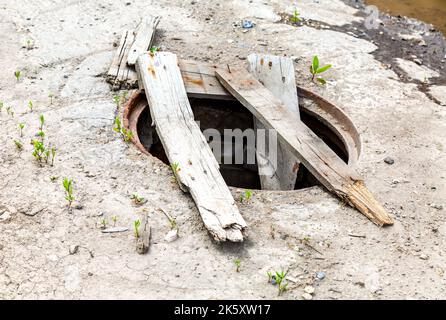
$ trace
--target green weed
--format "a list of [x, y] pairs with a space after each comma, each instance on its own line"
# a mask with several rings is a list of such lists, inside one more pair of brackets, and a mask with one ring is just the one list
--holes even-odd
[[333, 66], [330, 64], [326, 65], [322, 67], [321, 68], [319, 64], [319, 60], [318, 56], [314, 56], [313, 59], [312, 65], [310, 67], [310, 71], [312, 75], [312, 81], [314, 82], [315, 79], [320, 83], [323, 85], [327, 84], [325, 79], [321, 77], [318, 77], [316, 76], [328, 70]]
[[21, 73], [21, 72], [22, 71], [18, 70], [14, 72], [14, 75], [18, 83], [19, 80], [20, 82]]
[[141, 223], [140, 220], [136, 220], [135, 222], [134, 220], [134, 234], [136, 238], [139, 238], [140, 237], [139, 228]]
[[68, 207], [71, 208], [71, 205], [72, 203], [75, 199], [73, 195], [73, 180], [65, 177], [63, 180], [63, 186], [65, 190], [66, 194], [66, 196], [65, 198], [68, 202]]

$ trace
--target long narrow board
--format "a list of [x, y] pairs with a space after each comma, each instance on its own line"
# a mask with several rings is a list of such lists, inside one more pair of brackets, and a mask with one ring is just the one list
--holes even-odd
[[178, 64], [176, 55], [166, 52], [158, 52], [154, 54], [150, 53], [139, 56], [136, 66], [140, 85], [144, 88], [150, 109], [151, 117], [170, 163], [178, 181], [182, 189], [190, 192], [197, 206], [204, 224], [216, 241], [231, 241], [235, 242], [244, 241], [242, 232], [247, 226], [239, 212], [231, 193], [219, 171], [219, 166], [203, 134], [194, 119]]
[[154, 38], [155, 34], [156, 28], [160, 20], [160, 17], [147, 16], [142, 19], [140, 23], [134, 32], [134, 40], [130, 48], [128, 55], [127, 61], [127, 65], [134, 66], [138, 57], [145, 52], [150, 48]]
[[393, 220], [381, 205], [366, 187], [361, 179], [357, 177], [355, 172], [346, 164], [292, 112], [287, 109], [281, 101], [277, 98], [247, 71], [239, 69], [234, 69], [229, 67], [225, 69], [217, 69], [216, 74], [222, 85], [252, 113], [260, 121], [264, 124], [266, 128], [276, 130], [279, 142], [287, 146], [308, 170], [330, 191], [357, 209], [377, 225], [381, 226], [393, 224]]
[[[247, 57], [249, 64], [249, 72], [277, 97], [281, 100], [285, 107], [296, 115], [300, 119], [298, 99], [295, 83], [294, 67], [293, 62], [290, 58], [270, 55], [264, 55], [252, 54]], [[269, 139], [269, 135], [265, 134], [262, 138], [258, 136], [256, 141], [257, 147], [256, 155], [259, 169], [259, 175], [262, 189], [267, 190], [294, 190], [299, 166], [299, 161], [288, 148], [279, 143], [275, 150], [269, 150], [266, 146], [270, 145]], [[254, 117], [254, 128], [256, 132], [266, 129], [261, 122]]]
[[128, 55], [130, 51], [130, 48], [134, 40], [134, 32], [131, 30], [127, 30], [123, 32], [123, 33], [113, 59], [112, 63], [106, 76], [107, 81], [112, 84], [114, 90], [124, 89], [129, 89], [137, 87], [137, 76], [136, 71], [132, 68], [128, 67], [127, 62]]

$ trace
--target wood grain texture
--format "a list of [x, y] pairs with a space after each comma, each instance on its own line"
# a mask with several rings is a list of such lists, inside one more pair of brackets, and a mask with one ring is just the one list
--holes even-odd
[[176, 55], [166, 52], [158, 52], [154, 54], [144, 54], [138, 58], [136, 66], [140, 83], [144, 88], [150, 108], [151, 117], [170, 163], [177, 167], [174, 173], [181, 188], [191, 194], [197, 206], [205, 226], [216, 241], [243, 241], [242, 231], [247, 227], [224, 180], [219, 171], [219, 165], [199, 127], [195, 121], [178, 64]]
[[127, 58], [132, 44], [134, 40], [134, 35], [132, 30], [125, 30], [122, 35], [110, 67], [107, 73], [106, 79], [112, 86], [113, 90], [125, 89], [129, 89], [137, 87], [137, 76], [136, 71], [132, 68], [128, 67], [127, 62]]
[[134, 32], [134, 40], [130, 48], [127, 59], [127, 65], [134, 66], [138, 57], [149, 50], [153, 41], [155, 34], [156, 28], [160, 20], [160, 17], [147, 16], [142, 19], [140, 23]]
[[231, 68], [216, 69], [217, 77], [225, 88], [245, 106], [267, 128], [276, 130], [279, 141], [288, 147], [308, 170], [330, 191], [352, 206], [356, 208], [376, 224], [380, 226], [393, 224], [393, 220], [381, 205], [377, 202], [353, 169], [346, 164], [318, 137], [305, 125], [299, 120], [297, 116], [286, 108], [283, 103], [250, 74], [243, 70]]
[[[287, 109], [293, 113], [300, 119], [298, 99], [295, 83], [294, 66], [291, 58], [268, 55], [251, 54], [247, 58], [249, 65], [248, 69], [250, 73], [284, 104]], [[256, 154], [261, 185], [263, 190], [294, 190], [297, 176], [298, 167], [300, 162], [288, 148], [279, 143], [277, 147], [272, 150], [268, 150], [265, 146], [269, 145], [269, 135], [265, 135], [265, 139], [257, 137], [257, 143]], [[254, 128], [256, 132], [265, 128], [261, 122], [254, 117]]]

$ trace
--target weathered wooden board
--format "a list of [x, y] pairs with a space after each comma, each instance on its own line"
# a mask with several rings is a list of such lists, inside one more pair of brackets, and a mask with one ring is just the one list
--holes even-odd
[[156, 28], [160, 20], [160, 17], [147, 16], [142, 19], [140, 23], [134, 32], [134, 40], [130, 48], [128, 55], [127, 61], [127, 65], [135, 67], [134, 66], [138, 57], [138, 56], [149, 50], [153, 41], [155, 34]]
[[276, 130], [279, 141], [288, 147], [308, 170], [329, 190], [348, 203], [355, 207], [372, 221], [380, 226], [393, 224], [393, 220], [381, 205], [376, 200], [361, 180], [357, 176], [353, 169], [346, 164], [318, 137], [305, 125], [299, 120], [296, 114], [287, 109], [275, 96], [250, 74], [244, 70], [229, 68], [216, 69], [217, 77], [225, 88], [245, 106], [267, 128]]
[[107, 81], [112, 84], [114, 90], [125, 89], [129, 89], [137, 87], [137, 76], [136, 71], [132, 68], [128, 67], [127, 62], [128, 55], [132, 44], [134, 40], [134, 34], [132, 30], [125, 30], [121, 38], [110, 67], [106, 77]]
[[197, 206], [205, 226], [216, 241], [244, 241], [242, 232], [246, 227], [246, 223], [240, 214], [233, 198], [219, 171], [219, 166], [207, 142], [194, 118], [181, 75], [176, 55], [166, 52], [142, 54], [138, 59], [136, 66], [140, 83], [144, 88], [150, 108], [151, 117], [168, 158], [181, 188], [190, 192]]
[[[300, 119], [298, 99], [295, 82], [294, 67], [292, 59], [285, 57], [266, 55], [252, 54], [247, 57], [249, 64], [249, 72], [283, 103], [285, 107], [293, 113]], [[299, 166], [299, 161], [287, 147], [279, 143], [273, 150], [268, 150], [267, 146], [270, 144], [269, 135], [265, 134], [264, 137], [257, 137], [257, 143], [256, 154], [261, 185], [263, 190], [294, 190]], [[266, 129], [261, 122], [254, 117], [254, 128], [256, 132]]]

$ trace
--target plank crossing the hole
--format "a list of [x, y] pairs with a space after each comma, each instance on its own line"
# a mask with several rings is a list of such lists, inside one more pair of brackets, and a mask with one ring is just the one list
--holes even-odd
[[244, 241], [242, 232], [247, 226], [236, 205], [231, 193], [219, 171], [219, 165], [198, 125], [195, 121], [175, 54], [164, 52], [143, 54], [138, 58], [136, 66], [140, 85], [144, 88], [150, 109], [151, 117], [170, 163], [171, 163], [178, 182], [183, 190], [190, 192], [196, 204], [204, 224], [216, 241]]
[[362, 181], [350, 167], [345, 163], [318, 137], [304, 124], [300, 121], [296, 114], [287, 109], [281, 101], [277, 98], [257, 80], [245, 70], [231, 68], [216, 69], [216, 75], [224, 87], [248, 109], [267, 129], [275, 129], [280, 143], [287, 146], [308, 170], [330, 191], [357, 209], [377, 225], [381, 226], [393, 224], [393, 220], [381, 205], [373, 196]]
[[[281, 100], [285, 107], [293, 113], [300, 119], [298, 99], [295, 82], [294, 67], [292, 59], [286, 57], [252, 54], [247, 57], [249, 64], [249, 72], [267, 88], [275, 96]], [[299, 161], [291, 150], [279, 143], [274, 150], [268, 150], [269, 140], [269, 134], [257, 136], [257, 150], [256, 155], [259, 168], [259, 173], [262, 189], [269, 190], [294, 190], [299, 166]], [[262, 123], [254, 117], [254, 130], [266, 130]]]

